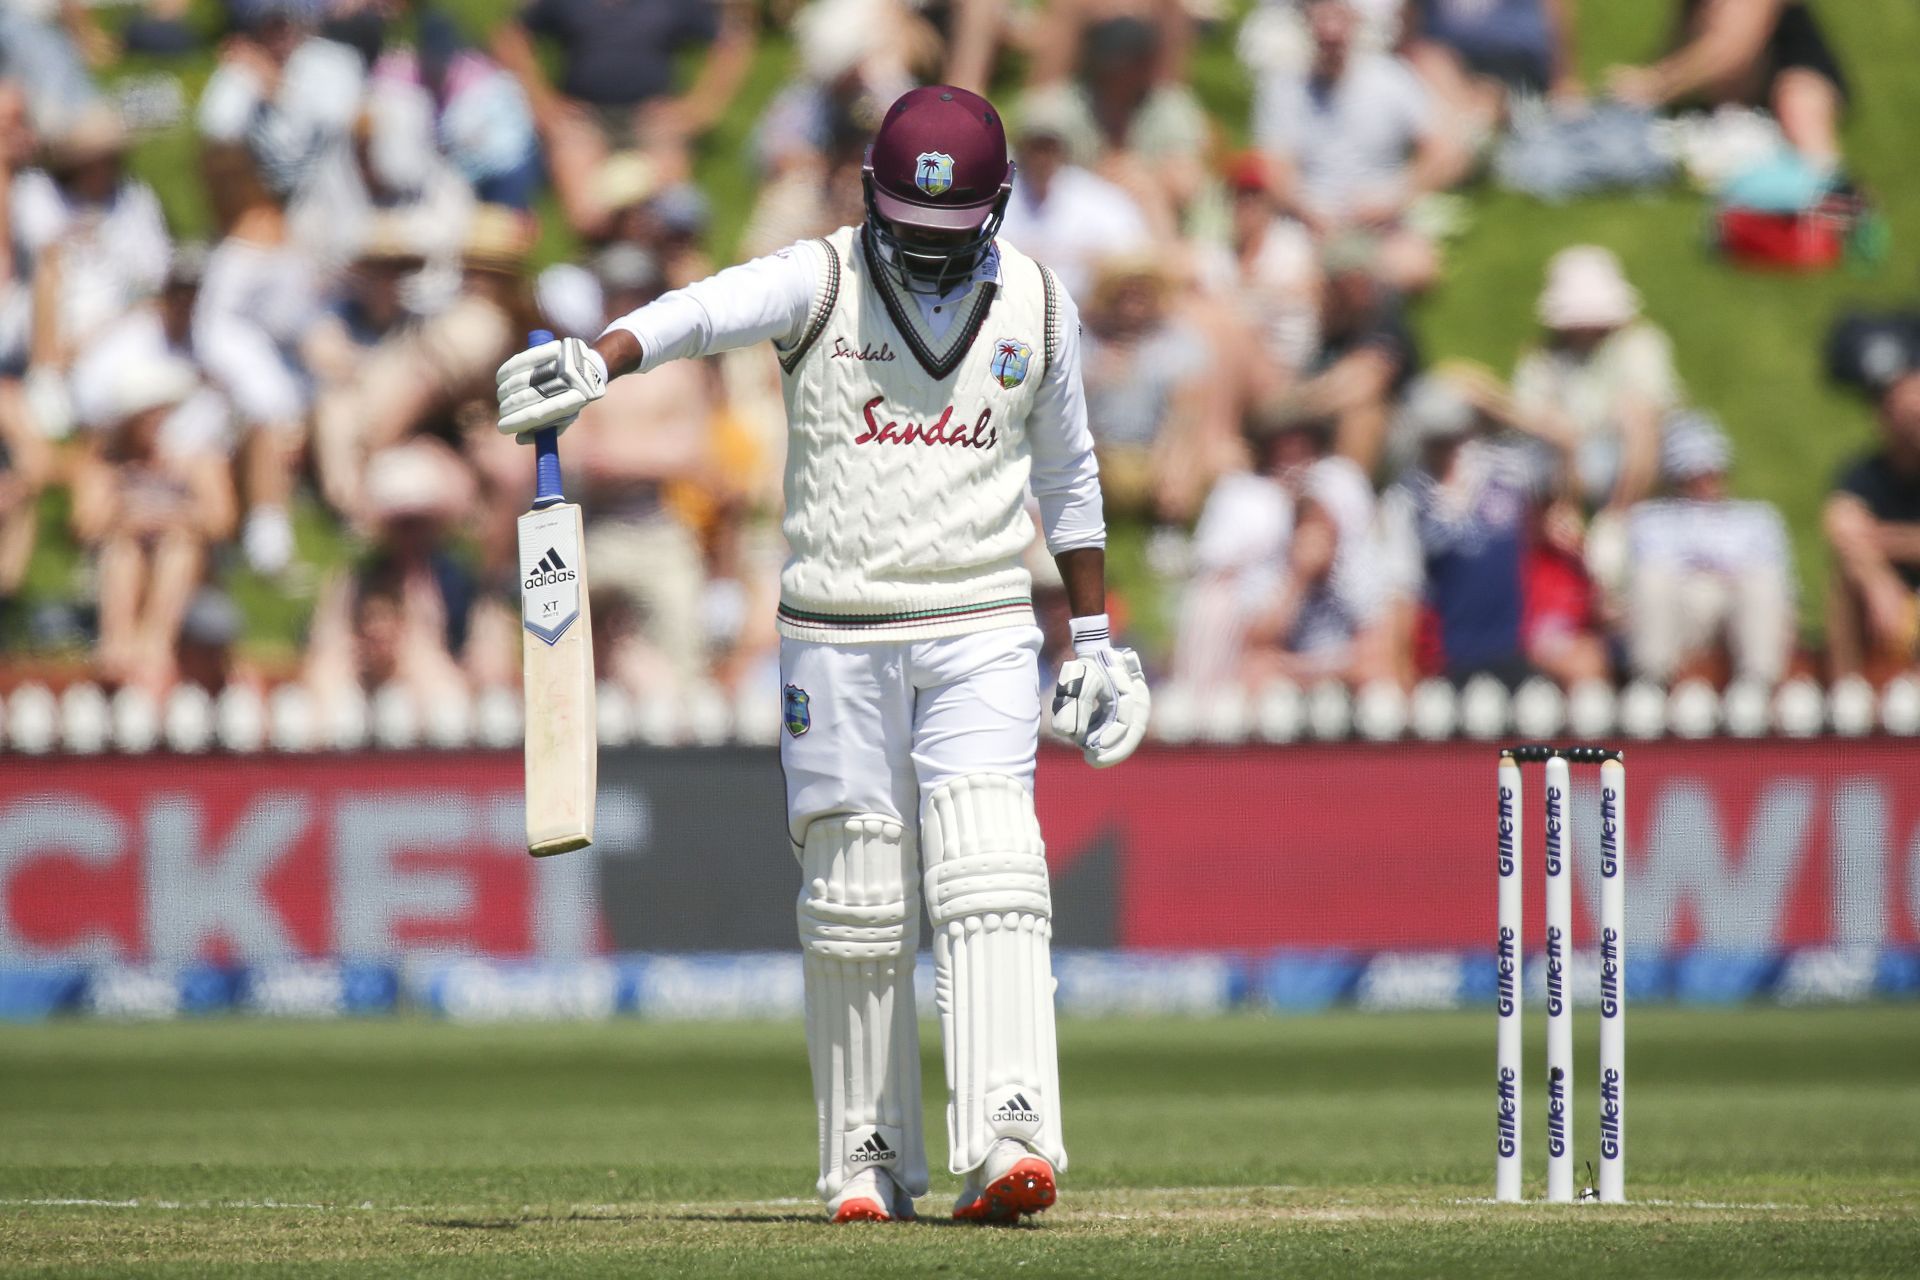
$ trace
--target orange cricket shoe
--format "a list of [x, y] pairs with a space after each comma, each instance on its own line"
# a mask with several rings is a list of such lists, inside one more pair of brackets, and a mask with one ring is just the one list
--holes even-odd
[[872, 1169], [856, 1174], [828, 1204], [831, 1219], [834, 1224], [865, 1222], [909, 1221], [916, 1217], [912, 1199], [884, 1169]]
[[968, 1175], [967, 1184], [953, 1210], [954, 1220], [1004, 1225], [1016, 1223], [1022, 1216], [1036, 1214], [1052, 1206], [1057, 1196], [1055, 1173], [1052, 1164], [1015, 1139], [1002, 1139], [994, 1144], [982, 1166]]

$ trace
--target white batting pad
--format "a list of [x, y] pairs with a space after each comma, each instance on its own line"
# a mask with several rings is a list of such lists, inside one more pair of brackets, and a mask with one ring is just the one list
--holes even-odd
[[1030, 794], [1017, 780], [1003, 775], [975, 774], [941, 785], [928, 799], [921, 826], [926, 855], [926, 900], [934, 930], [935, 990], [944, 1032], [949, 1104], [950, 1168], [963, 1174], [981, 1165], [996, 1138], [1011, 1137], [1028, 1143], [1060, 1171], [1067, 1165], [1061, 1137], [1052, 976], [1050, 970], [1050, 898], [1043, 846]]
[[799, 854], [804, 878], [796, 910], [804, 958], [807, 1034], [820, 1137], [820, 1195], [830, 1201], [855, 1173], [883, 1168], [912, 1196], [927, 1191], [927, 1171], [921, 1120], [918, 1030], [912, 981], [919, 919], [914, 859], [899, 822], [876, 814], [820, 818], [809, 825]]

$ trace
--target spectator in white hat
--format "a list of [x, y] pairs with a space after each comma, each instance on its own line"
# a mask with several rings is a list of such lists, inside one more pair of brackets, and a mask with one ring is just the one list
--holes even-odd
[[76, 425], [83, 430], [101, 430], [111, 426], [117, 411], [115, 370], [140, 361], [171, 358], [193, 364], [202, 381], [193, 394], [169, 415], [161, 429], [159, 448], [170, 456], [183, 457], [203, 451], [230, 457], [235, 447], [233, 411], [225, 396], [208, 382], [194, 345], [193, 316], [208, 258], [207, 246], [196, 241], [176, 245], [160, 295], [123, 315], [78, 354], [68, 381]]
[[1768, 502], [1734, 500], [1729, 494], [1730, 444], [1716, 422], [1704, 413], [1689, 410], [1666, 423], [1660, 467], [1669, 496], [1637, 504], [1628, 515], [1629, 576], [1624, 586], [1629, 653], [1637, 675], [1662, 685], [1688, 674], [1717, 675], [1724, 664], [1733, 678], [1773, 686], [1784, 676], [1792, 639], [1794, 590], [1789, 540], [1780, 512]]
[[213, 451], [172, 457], [162, 446], [162, 427], [171, 413], [195, 393], [201, 383], [192, 365], [164, 355], [130, 362], [116, 371], [111, 424], [90, 442], [73, 482], [73, 523], [77, 538], [94, 552], [98, 566], [99, 642], [97, 653], [101, 674], [106, 680], [138, 684], [158, 694], [172, 684], [177, 638], [187, 603], [203, 578], [212, 546], [232, 535], [237, 505], [226, 459]]
[[[426, 432], [454, 440], [483, 419], [490, 428], [492, 415], [475, 399], [489, 362], [497, 362], [522, 344], [534, 318], [529, 304], [526, 259], [531, 246], [532, 220], [511, 208], [481, 205], [471, 220], [462, 254], [461, 292], [449, 307], [415, 325], [397, 329], [371, 349], [353, 377], [338, 387], [341, 402], [328, 408], [342, 420], [328, 425], [329, 434], [346, 437], [360, 457]], [[524, 456], [516, 467], [510, 438], [503, 447], [489, 447], [498, 437], [497, 431], [464, 445], [471, 458], [477, 450], [481, 467], [504, 462], [516, 485], [524, 481]], [[510, 537], [514, 523], [506, 507], [499, 510]], [[358, 505], [343, 489], [341, 499], [351, 511]]]
[[1546, 332], [1545, 341], [1522, 356], [1513, 379], [1514, 406], [1532, 433], [1563, 443], [1570, 451], [1575, 489], [1590, 507], [1622, 510], [1651, 494], [1658, 479], [1659, 423], [1682, 399], [1668, 336], [1641, 317], [1640, 299], [1611, 251], [1598, 246], [1575, 246], [1562, 251], [1549, 263], [1547, 283], [1535, 311]]
[[62, 378], [80, 348], [132, 307], [159, 290], [168, 264], [168, 238], [158, 199], [150, 187], [125, 173], [124, 159], [130, 141], [116, 111], [102, 103], [86, 109], [45, 146], [44, 167], [21, 172], [10, 185], [7, 221], [13, 258], [31, 291], [31, 326], [15, 336], [27, 345], [11, 357], [26, 356], [28, 385], [39, 429], [49, 436], [62, 437], [73, 424]]
[[1071, 161], [1068, 141], [1074, 124], [1058, 100], [1039, 97], [1030, 103], [1013, 134], [1018, 169], [1001, 233], [1007, 240], [1051, 267], [1072, 297], [1087, 296], [1101, 258], [1151, 250], [1152, 238], [1145, 213], [1129, 192]]
[[490, 572], [511, 573], [517, 512], [525, 508], [526, 456], [511, 438], [494, 431], [495, 408], [479, 397], [490, 368], [522, 345], [537, 320], [530, 303], [526, 259], [531, 246], [532, 220], [516, 210], [484, 205], [477, 208], [462, 255], [462, 289], [451, 306], [376, 347], [349, 388], [357, 391], [357, 407], [346, 401], [352, 438], [362, 457], [423, 434], [454, 443], [480, 476], [484, 493], [471, 527]]

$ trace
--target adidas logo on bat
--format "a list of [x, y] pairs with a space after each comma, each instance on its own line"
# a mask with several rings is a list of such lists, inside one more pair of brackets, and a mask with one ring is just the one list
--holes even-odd
[[848, 1155], [848, 1163], [880, 1163], [895, 1160], [897, 1153], [886, 1144], [881, 1136], [876, 1132], [864, 1143]]
[[566, 565], [556, 549], [550, 547], [547, 553], [537, 562], [534, 572], [527, 577], [523, 590], [574, 580], [576, 572]]
[[998, 1122], [1038, 1124], [1041, 1118], [1022, 1093], [1016, 1093], [1005, 1100], [990, 1116], [991, 1121]]

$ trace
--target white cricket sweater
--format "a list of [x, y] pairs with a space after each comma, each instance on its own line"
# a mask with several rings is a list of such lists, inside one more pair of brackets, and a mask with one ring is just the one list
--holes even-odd
[[1079, 377], [1077, 315], [1049, 272], [1002, 242], [972, 283], [939, 300], [913, 299], [887, 291], [874, 277], [859, 232], [847, 229], [733, 269], [662, 298], [614, 323], [640, 339], [644, 367], [771, 338], [781, 358], [789, 425], [784, 531], [791, 551], [783, 575], [778, 630], [787, 637], [834, 643], [914, 640], [1032, 622], [1031, 582], [1020, 561], [1033, 536], [1024, 500], [1031, 479], [1051, 551], [1104, 543], [1098, 480]]

